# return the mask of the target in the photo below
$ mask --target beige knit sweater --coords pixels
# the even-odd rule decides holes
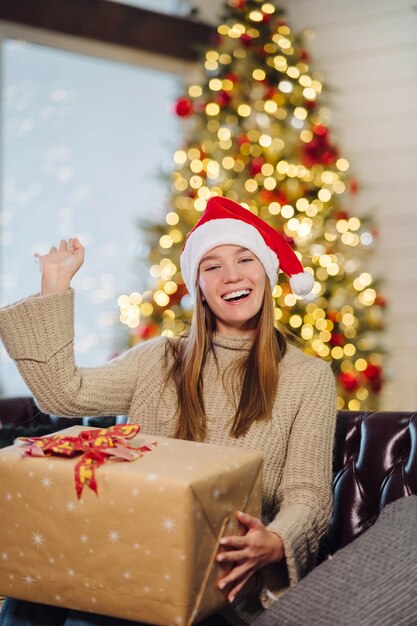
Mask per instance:
[[[313,566],[319,541],[325,531],[331,511],[332,452],[336,411],[334,378],[328,363],[308,356],[290,345],[279,367],[279,383],[271,421],[255,422],[245,436],[236,439],[229,436],[230,422],[234,415],[234,404],[229,391],[223,387],[222,376],[223,369],[249,349],[250,338],[215,335],[215,348],[219,369],[211,353],[205,366],[203,394],[207,420],[207,443],[259,449],[264,455],[263,502],[262,521],[283,539],[290,585],[294,585]],[[9,354],[14,360],[41,408],[55,415],[71,416],[127,414],[130,422],[139,422],[143,432],[158,435],[173,436],[175,423],[176,393],[172,383],[166,384],[165,355],[166,338],[161,337],[143,343],[103,366],[81,369],[75,365],[73,347],[73,318],[74,292],[70,289],[64,293],[42,297],[34,296],[0,309],[0,333]],[[263,596],[265,600],[265,585],[274,593],[282,591],[286,584],[279,576],[280,568],[265,567]],[[260,606],[252,598],[249,613],[255,615]]]

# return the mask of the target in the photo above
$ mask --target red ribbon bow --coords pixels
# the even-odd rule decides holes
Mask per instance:
[[[41,457],[54,455],[66,457],[82,456],[74,468],[74,479],[77,496],[79,500],[85,484],[97,494],[97,484],[95,476],[95,470],[110,458],[127,461],[132,461],[142,456],[145,452],[153,450],[157,446],[155,442],[136,447],[128,445],[125,441],[139,434],[140,426],[135,424],[127,424],[125,425],[116,425],[109,428],[89,430],[82,431],[78,436],[63,436],[58,434],[46,437],[20,438],[24,443],[24,455]]]

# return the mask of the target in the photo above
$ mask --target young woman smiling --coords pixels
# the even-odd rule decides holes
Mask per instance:
[[[218,331],[225,334],[236,335],[254,332],[257,325],[258,318],[264,299],[266,276],[262,264],[252,252],[244,248],[231,245],[223,245],[215,248],[202,258],[199,271],[199,284],[203,299],[215,317]]]
[[[73,350],[73,293],[69,283],[83,263],[84,251],[77,239],[62,242],[39,259],[42,276],[41,293],[0,310],[0,332],[10,356],[14,358],[41,408],[54,414],[70,416],[127,414],[130,422],[140,421],[142,432],[216,444],[260,449],[264,455],[262,520],[237,512],[244,534],[223,539],[224,550],[217,558],[232,567],[218,583],[230,603],[231,611],[211,617],[206,624],[250,623],[290,585],[295,585],[314,565],[319,543],[326,529],[331,510],[332,451],[336,411],[334,378],[327,362],[307,356],[287,342],[285,336],[274,327],[272,292],[280,269],[289,275],[293,292],[303,296],[311,290],[313,281],[283,237],[262,220],[230,199],[212,196],[196,227],[188,234],[181,257],[181,273],[196,306],[187,335],[173,339],[162,337],[145,342],[103,366],[94,368],[76,368]],[[70,626],[124,624],[128,622],[8,600],[0,618],[0,626],[55,623]]]

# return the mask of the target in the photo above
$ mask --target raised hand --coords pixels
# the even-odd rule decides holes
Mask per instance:
[[[232,536],[221,539],[220,543],[227,551],[219,552],[216,558],[219,563],[232,565],[232,569],[218,582],[218,587],[226,592],[227,598],[231,603],[256,571],[271,563],[277,563],[283,560],[285,556],[283,541],[278,535],[269,531],[259,519],[248,514],[237,512],[239,523],[247,530],[243,536]]]
[[[61,240],[58,248],[52,246],[47,254],[43,255],[35,254],[42,275],[41,288],[41,295],[47,295],[66,291],[70,286],[71,279],[80,268],[84,261],[84,248],[77,238],[71,238],[67,240]]]

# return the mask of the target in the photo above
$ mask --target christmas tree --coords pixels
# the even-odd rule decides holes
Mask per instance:
[[[274,289],[276,322],[301,337],[303,351],[330,361],[337,376],[339,409],[376,409],[382,382],[382,355],[378,345],[378,333],[381,329],[384,301],[367,269],[367,260],[376,233],[369,220],[351,214],[352,199],[358,185],[348,174],[349,164],[331,139],[329,128],[330,112],[324,101],[323,79],[312,66],[303,36],[294,34],[275,3],[252,0],[228,0],[223,20],[204,55],[204,77],[199,84],[192,84],[176,103],[174,112],[184,120],[186,141],[174,154],[174,170],[171,174],[171,201],[163,225],[148,224],[146,229],[150,250],[147,262],[150,267],[149,290],[120,297],[121,321],[131,328],[130,345],[160,334],[171,336],[185,331],[191,314],[192,305],[179,273],[179,258],[186,235],[199,218],[210,195],[223,195],[237,201],[282,232],[299,255],[306,270],[314,273],[315,283],[311,296],[302,298],[293,295],[284,279]]]

